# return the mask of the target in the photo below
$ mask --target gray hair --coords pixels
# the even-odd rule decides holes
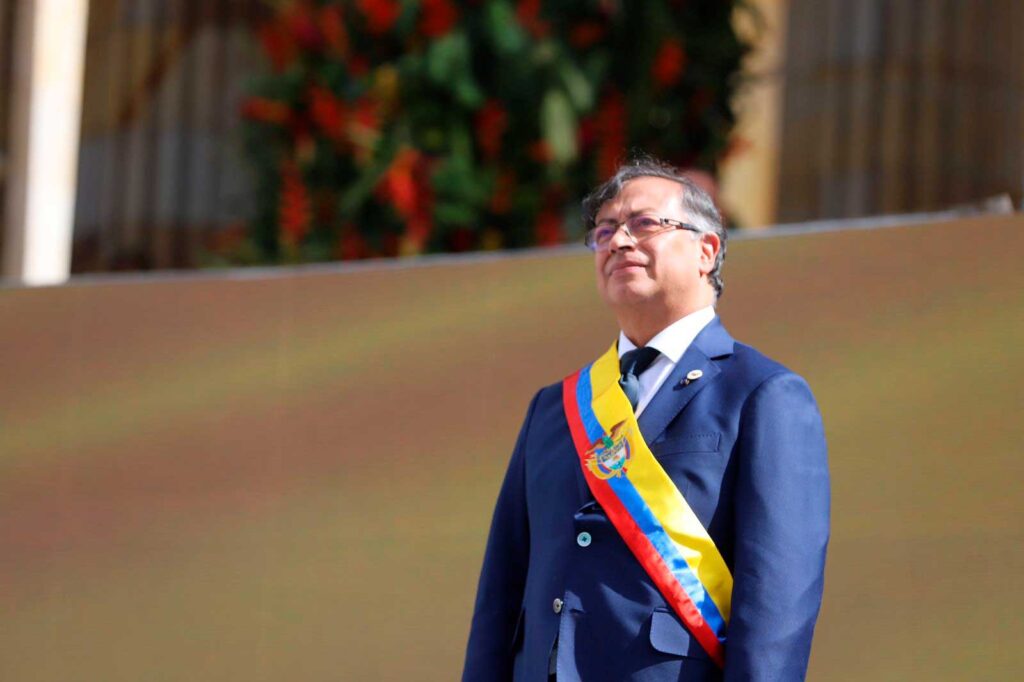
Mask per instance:
[[[627,182],[642,177],[654,177],[672,180],[682,186],[681,203],[688,221],[703,232],[716,234],[720,241],[720,248],[708,279],[715,291],[716,299],[721,296],[724,285],[721,274],[727,247],[727,233],[720,214],[708,193],[674,167],[647,154],[642,154],[620,166],[615,174],[585,197],[582,203],[582,216],[584,224],[589,228],[594,226],[597,214],[603,205],[618,196]]]

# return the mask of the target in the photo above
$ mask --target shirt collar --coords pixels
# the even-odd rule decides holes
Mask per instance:
[[[688,315],[676,321],[661,331],[648,342],[646,346],[654,348],[671,360],[673,364],[677,363],[693,340],[706,325],[715,318],[715,310],[713,306],[707,306]],[[624,333],[620,331],[618,343],[618,354],[620,358],[627,352],[636,348],[635,344],[628,339]]]

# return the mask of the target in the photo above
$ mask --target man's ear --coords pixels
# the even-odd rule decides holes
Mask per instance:
[[[701,251],[699,263],[699,268],[702,275],[707,275],[713,270],[716,259],[721,247],[721,239],[716,233],[710,232],[703,232],[698,235],[701,241],[700,246]]]

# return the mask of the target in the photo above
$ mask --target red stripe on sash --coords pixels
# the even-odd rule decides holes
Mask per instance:
[[[590,489],[627,545],[659,590],[706,652],[719,667],[724,667],[724,649],[714,630],[709,626],[682,586],[671,572],[656,549],[624,507],[618,496],[605,481],[600,480],[589,471],[585,463],[586,454],[591,446],[580,413],[576,394],[579,371],[563,380],[563,405],[571,435],[579,457],[584,476]]]

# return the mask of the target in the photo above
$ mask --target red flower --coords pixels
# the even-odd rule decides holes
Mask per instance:
[[[592,116],[587,116],[580,119],[578,129],[578,144],[582,155],[586,155],[589,151],[596,140],[597,135],[595,118]]]
[[[365,75],[369,72],[370,65],[368,59],[362,55],[353,55],[349,61],[347,66],[350,74],[355,77],[359,77]]]
[[[379,106],[376,101],[366,97],[356,100],[352,116],[354,122],[363,128],[372,133],[378,132],[380,125],[380,117]]]
[[[421,0],[421,15],[419,25],[420,32],[425,36],[435,38],[447,34],[459,19],[459,11],[450,0]]]
[[[535,232],[538,245],[545,246],[549,246],[558,244],[562,242],[562,220],[559,215],[552,207],[548,206],[543,209],[537,218],[536,228]]]
[[[309,105],[310,117],[315,125],[321,129],[327,137],[336,142],[342,142],[345,138],[345,129],[348,117],[345,103],[328,90],[322,87],[313,85],[309,91]]]
[[[498,156],[502,147],[502,139],[508,127],[508,113],[497,100],[489,99],[477,113],[475,119],[475,129],[477,140],[485,159],[492,160]]]
[[[348,31],[345,24],[342,6],[333,4],[321,7],[319,23],[328,47],[334,55],[341,57],[347,56],[349,49]]]
[[[290,35],[281,25],[269,23],[259,27],[259,38],[265,52],[269,58],[275,71],[283,71],[293,62],[297,54],[297,48]]]
[[[545,140],[541,139],[534,142],[528,147],[527,152],[528,157],[538,164],[545,164],[550,162],[553,158],[553,154],[549,143]]]
[[[375,190],[378,199],[390,202],[406,224],[406,240],[415,252],[421,251],[432,228],[433,196],[427,175],[427,159],[417,150],[406,147],[397,154]]]
[[[296,44],[306,51],[314,51],[319,49],[323,42],[323,38],[318,28],[314,13],[308,2],[297,2],[290,6],[282,15]]]
[[[512,199],[516,184],[516,175],[510,170],[505,170],[500,172],[497,178],[495,188],[490,200],[489,207],[490,211],[497,215],[504,215],[511,209]]]
[[[627,112],[623,96],[617,91],[611,90],[606,93],[596,114],[594,124],[599,147],[597,151],[597,169],[600,177],[605,178],[612,176],[621,159],[627,143]]]
[[[290,160],[285,160],[282,165],[281,174],[282,181],[279,199],[279,223],[281,240],[286,244],[294,246],[301,242],[310,227],[311,217],[311,204],[308,189],[303,182],[300,171],[295,163]]]
[[[587,21],[575,26],[570,30],[568,39],[570,44],[577,49],[585,49],[599,42],[606,34],[607,30],[604,25],[596,21]]]
[[[381,35],[389,31],[394,25],[401,13],[401,5],[395,0],[357,0],[357,5],[366,18],[367,29],[374,35]]]
[[[415,212],[417,205],[417,188],[413,173],[419,155],[417,151],[406,147],[396,155],[384,176],[381,188],[385,196],[394,206],[397,212],[404,217],[408,217]]]
[[[699,118],[714,104],[715,98],[715,93],[710,89],[705,87],[697,90],[692,97],[689,106],[690,113],[695,117]]]
[[[681,42],[676,39],[667,39],[660,47],[653,61],[651,68],[651,74],[656,84],[662,88],[668,88],[673,86],[679,81],[686,67],[687,57]]]
[[[470,250],[474,247],[476,240],[476,232],[467,228],[458,228],[453,230],[449,237],[448,244],[450,251],[455,252],[465,252]]]
[[[246,118],[260,122],[278,125],[284,125],[291,115],[291,111],[286,103],[262,97],[249,97],[242,104],[241,115]]]
[[[540,18],[541,6],[541,0],[519,0],[516,9],[517,18],[524,28],[535,38],[541,38],[547,36],[550,30],[550,24]]]
[[[365,240],[350,224],[342,228],[337,247],[336,252],[340,259],[345,260],[353,260],[368,257],[369,251]]]

